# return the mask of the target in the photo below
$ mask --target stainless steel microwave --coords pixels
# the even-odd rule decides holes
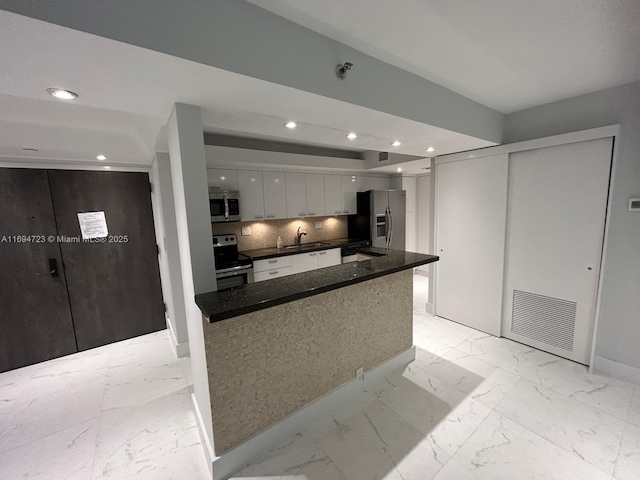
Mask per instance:
[[[210,191],[209,196],[209,200],[212,223],[223,222],[240,221],[239,193],[235,191]]]

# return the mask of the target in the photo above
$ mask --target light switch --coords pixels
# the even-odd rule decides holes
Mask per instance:
[[[242,227],[241,232],[241,233],[243,236],[247,236],[251,235],[251,228],[249,227]]]

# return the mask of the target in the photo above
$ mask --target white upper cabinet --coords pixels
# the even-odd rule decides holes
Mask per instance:
[[[391,188],[391,181],[390,177],[375,177],[374,181],[375,186],[374,190],[386,190]]]
[[[237,191],[238,189],[237,175],[236,170],[212,169],[207,169],[207,173],[208,185],[210,190],[231,191]]]
[[[375,186],[376,176],[363,176],[359,175],[356,180],[357,190],[359,192],[365,192],[371,190],[375,190]]]
[[[355,214],[357,209],[357,201],[356,180],[356,176],[341,176],[342,209],[342,214]]]
[[[337,175],[324,175],[325,205],[325,215],[333,215],[342,214],[342,197],[341,176]]]
[[[287,215],[289,218],[304,217],[307,215],[307,204],[306,183],[305,174],[299,173],[286,173],[286,193]]]
[[[285,183],[286,182],[285,173],[279,172],[263,172],[264,203],[265,219],[276,219],[287,218],[287,201]]]
[[[263,172],[259,171],[246,171],[240,170],[237,172],[238,190],[240,194],[240,211],[242,221],[265,220],[263,180]]]
[[[306,184],[306,196],[307,216],[320,216],[325,215],[325,198],[324,175],[320,174],[305,174]]]

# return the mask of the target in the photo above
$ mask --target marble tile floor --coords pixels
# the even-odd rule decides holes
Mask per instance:
[[[425,313],[427,278],[414,279],[414,342],[417,347],[417,360],[363,392],[355,405],[347,405],[289,439],[279,447],[263,454],[233,476],[233,480],[518,480],[523,479],[566,480],[640,480],[640,387],[614,380],[588,374],[586,367],[508,340],[494,337]]]
[[[414,277],[414,342],[417,348],[417,360],[362,393],[353,404],[344,405],[257,458],[233,476],[233,480],[356,480],[360,479],[427,480],[571,479],[640,480],[640,387],[588,374],[585,367],[505,339],[499,339],[425,313],[427,278]],[[175,359],[166,331],[152,334],[0,375],[0,479],[109,479],[198,480],[208,477],[191,407],[188,361]]]
[[[56,480],[127,479],[153,480],[184,479],[205,480],[208,474],[192,409],[192,404],[184,367],[188,364],[175,358],[166,330],[1,374],[0,375],[0,480],[33,479]]]

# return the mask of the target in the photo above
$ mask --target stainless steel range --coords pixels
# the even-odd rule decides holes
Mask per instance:
[[[234,234],[225,234],[213,236],[213,245],[215,262],[217,285],[218,291],[244,285],[254,281],[253,274],[253,264],[251,259],[239,253],[237,246],[237,236]]]

